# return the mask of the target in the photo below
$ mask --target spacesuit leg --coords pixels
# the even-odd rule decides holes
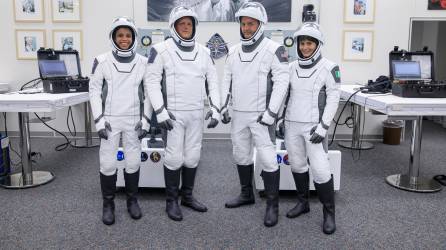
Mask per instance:
[[[185,128],[184,115],[182,111],[175,112],[171,111],[176,118],[176,121],[173,121],[173,129],[167,132],[167,139],[165,151],[164,176],[166,191],[166,211],[170,219],[177,221],[181,221],[183,217],[181,210],[178,204],[179,190],[181,167],[183,164],[183,156],[184,140]]]
[[[274,172],[278,170],[277,156],[274,145],[271,140],[270,134],[267,126],[262,125],[258,122],[254,122],[249,125],[252,135],[255,148],[256,146],[258,156],[261,164],[265,172]]]
[[[184,119],[183,121],[184,112],[178,111],[171,111],[174,116],[176,117],[176,121],[173,121],[173,129],[167,132],[167,136],[165,152],[165,161],[164,165],[171,170],[177,170],[181,168],[184,162],[183,156],[184,148],[184,140],[186,125]]]
[[[237,165],[237,168],[241,186],[241,192],[239,196],[225,203],[225,208],[235,208],[241,206],[255,203],[252,181],[254,169],[253,160],[253,155],[252,136],[248,126],[250,120],[246,118],[245,113],[241,112],[233,112],[233,119],[231,125],[231,136],[233,147],[233,156]]]
[[[267,204],[264,219],[264,226],[271,227],[276,225],[278,221],[279,203],[279,193],[280,175],[280,171],[278,166],[275,148],[271,140],[269,131],[267,127],[256,122],[249,125],[252,132],[255,146],[258,152],[259,159],[263,168],[261,175],[264,182],[265,192],[265,196],[267,200]]]
[[[114,200],[116,191],[117,169],[115,164],[116,160],[116,156],[119,144],[120,134],[119,127],[113,127],[111,132],[109,132],[108,140],[101,139],[99,154],[100,166],[100,177],[101,189],[103,200],[103,207],[102,220],[104,224],[108,225],[112,225],[115,221],[115,213],[114,215],[115,205]]]
[[[285,121],[285,143],[288,154],[289,160],[291,167],[292,173],[296,188],[297,194],[297,204],[292,209],[287,212],[286,216],[289,218],[293,218],[297,217],[302,214],[310,212],[308,199],[309,197],[309,173],[308,169],[305,145],[305,140],[301,133],[302,127],[301,123]]]
[[[201,212],[207,212],[207,207],[195,199],[192,194],[194,186],[197,168],[200,158],[201,149],[202,145],[203,127],[203,113],[202,109],[197,111],[189,111],[190,114],[185,133],[185,138],[184,153],[184,162],[182,170],[182,184],[181,193],[182,197],[181,204],[182,205],[189,207],[196,211]]]
[[[307,138],[307,150],[310,164],[310,168],[312,172],[314,183],[316,189],[320,200],[323,205],[323,224],[322,228],[324,233],[329,234],[334,233],[336,229],[335,220],[335,205],[334,194],[333,177],[332,179],[328,158],[328,151],[324,147],[324,143],[314,144],[309,141],[310,136],[308,134]],[[306,129],[306,130],[310,131],[314,124],[309,124]]]
[[[122,131],[122,136],[123,148],[126,159],[126,167],[124,172],[125,188],[126,193],[127,197],[127,209],[132,219],[140,219],[142,216],[141,210],[138,203],[137,198],[138,189],[139,185],[139,177],[140,171],[139,171],[141,155],[141,142],[138,138],[138,133],[134,130],[135,126],[138,121],[132,122],[130,118],[126,120],[125,125],[126,129]]]

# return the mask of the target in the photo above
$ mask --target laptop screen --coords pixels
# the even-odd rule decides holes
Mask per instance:
[[[67,76],[67,70],[64,61],[56,60],[40,60],[39,63],[39,67],[41,74],[43,78],[52,77],[56,77]]]
[[[394,77],[396,79],[421,79],[421,72],[420,63],[417,61],[402,61],[394,60],[396,61],[392,61],[392,65]]]

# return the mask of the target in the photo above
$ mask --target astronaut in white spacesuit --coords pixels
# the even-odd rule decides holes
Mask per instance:
[[[193,10],[186,7],[178,6],[171,11],[169,22],[171,37],[163,42],[154,45],[150,52],[145,80],[145,87],[157,116],[158,123],[164,128],[168,130],[165,152],[164,174],[166,189],[166,211],[169,218],[179,221],[183,218],[178,202],[179,193],[181,193],[181,205],[189,207],[196,211],[207,212],[207,207],[195,199],[192,194],[197,167],[199,162],[202,144],[204,107],[207,95],[210,107],[205,119],[212,118],[206,127],[211,128],[216,127],[220,119],[219,107],[220,101],[218,86],[218,79],[215,66],[208,49],[195,42],[198,20],[197,16]],[[180,176],[182,185],[179,191]]]
[[[241,43],[232,47],[227,56],[222,83],[222,123],[229,123],[231,119],[228,110],[228,105],[231,98],[233,108],[231,130],[231,136],[233,147],[233,155],[236,163],[241,185],[241,194],[233,200],[229,201],[224,205],[229,208],[255,203],[252,182],[254,165],[253,164],[253,143],[256,148],[259,159],[259,166],[263,167],[262,175],[265,186],[265,194],[267,202],[264,224],[269,227],[277,224],[278,220],[279,182],[280,176],[275,149],[269,131],[269,126],[274,124],[280,107],[286,94],[289,83],[288,56],[284,47],[264,36],[264,28],[267,23],[267,14],[263,6],[257,2],[248,2],[243,5],[236,14],[236,18],[240,24]]]
[[[89,88],[90,102],[97,132],[101,140],[99,153],[100,167],[100,177],[103,200],[103,222],[107,225],[113,224],[115,220],[114,211],[114,202],[117,174],[116,157],[121,135],[126,163],[124,174],[125,188],[127,196],[127,206],[130,216],[134,219],[139,219],[142,215],[136,197],[138,190],[140,160],[141,154],[141,139],[146,135],[149,128],[149,119],[151,112],[151,104],[144,94],[143,80],[147,65],[147,58],[135,53],[137,41],[137,30],[133,21],[125,17],[114,19],[109,35],[112,51],[100,55],[95,58]]]
[[[288,152],[289,160],[298,195],[297,205],[287,213],[286,217],[293,218],[309,211],[308,195],[309,191],[309,171],[311,169],[315,187],[320,200],[323,205],[323,233],[330,234],[336,230],[335,221],[335,209],[333,180],[329,166],[326,135],[332,120],[337,110],[340,96],[340,74],[338,65],[321,56],[321,49],[324,43],[323,37],[318,25],[314,23],[306,23],[293,35],[298,47],[298,59],[290,64],[290,93],[285,113],[285,144]]]

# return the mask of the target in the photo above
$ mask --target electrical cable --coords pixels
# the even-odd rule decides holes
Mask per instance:
[[[26,86],[27,85],[37,80],[39,80],[37,84],[41,82],[41,78],[39,77],[37,78],[36,78],[32,80],[29,81],[21,86],[20,90],[24,90]],[[34,85],[31,87],[35,86],[37,85]]]
[[[329,146],[331,146],[334,140],[334,139],[339,121],[348,103],[350,102],[351,98],[359,92],[362,90],[360,89],[358,89],[358,90],[351,94],[346,101],[337,119],[335,123],[334,131],[333,132],[332,137],[328,145]]]
[[[37,113],[34,113],[37,118],[47,127],[59,134],[63,137],[65,138],[66,142],[56,146],[55,149],[57,151],[62,151],[69,147],[71,145],[70,140],[61,132],[54,128],[50,126],[43,120],[40,117]]]

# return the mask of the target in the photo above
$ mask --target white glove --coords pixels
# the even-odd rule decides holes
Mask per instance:
[[[269,126],[273,124],[275,120],[275,118],[270,115],[268,110],[265,111],[265,112],[258,117],[257,122],[265,126]]]

